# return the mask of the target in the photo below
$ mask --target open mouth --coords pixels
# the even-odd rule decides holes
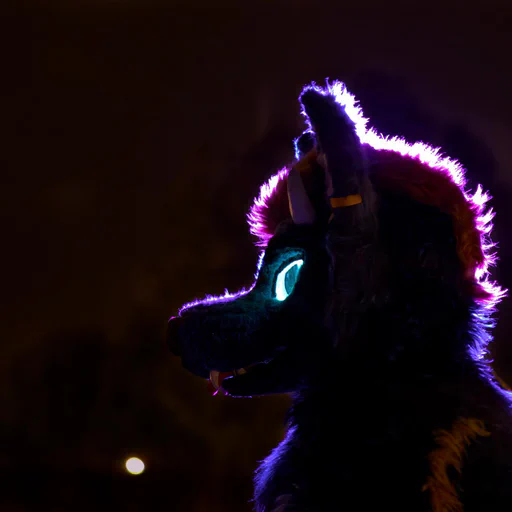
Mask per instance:
[[[223,380],[228,377],[235,377],[247,373],[247,371],[244,367],[240,369],[227,372],[221,372],[214,370],[210,371],[209,379],[207,383],[208,389],[213,396],[217,395],[222,385]]]
[[[240,369],[226,371],[210,370],[207,385],[209,392],[214,396],[218,394],[233,396],[249,396],[253,394],[258,394],[258,391],[264,388],[278,384],[279,376],[289,370],[289,361],[284,347],[279,347],[274,353],[265,359],[246,365]],[[223,383],[225,379],[229,379],[229,386],[223,387]],[[235,395],[231,394],[234,390]]]
[[[209,392],[214,396],[220,392],[223,394],[227,394],[225,390],[222,389],[222,383],[226,378],[231,377],[235,378],[242,375],[247,374],[252,368],[262,366],[268,362],[264,362],[262,363],[254,363],[242,368],[236,370],[221,372],[215,370],[211,370],[207,384]]]

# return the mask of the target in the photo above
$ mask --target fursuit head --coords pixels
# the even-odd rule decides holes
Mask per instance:
[[[489,196],[480,187],[467,191],[463,166],[428,145],[382,136],[369,127],[357,102],[341,81],[321,87],[311,83],[302,90],[299,100],[308,127],[295,142],[295,161],[264,183],[248,214],[249,227],[262,251],[254,282],[250,289],[187,303],[169,320],[167,339],[171,352],[180,357],[184,368],[209,382],[216,391],[237,398],[289,392],[294,400],[286,418],[286,436],[256,470],[253,506],[257,512],[391,511],[396,512],[512,512],[512,463],[511,394],[494,374],[487,354],[496,306],[506,292],[490,278],[489,269],[497,257],[490,237],[492,213],[486,206]]]

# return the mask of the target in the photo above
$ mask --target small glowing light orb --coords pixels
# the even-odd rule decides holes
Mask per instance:
[[[145,467],[145,466],[142,460],[136,457],[132,457],[128,459],[127,459],[125,463],[126,470],[131,474],[135,475],[139,475],[140,474],[144,471]]]

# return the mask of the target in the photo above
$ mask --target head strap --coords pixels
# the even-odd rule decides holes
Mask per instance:
[[[360,194],[355,194],[342,197],[334,197],[330,198],[330,203],[332,208],[340,208],[347,207],[363,203],[362,202],[362,198]]]

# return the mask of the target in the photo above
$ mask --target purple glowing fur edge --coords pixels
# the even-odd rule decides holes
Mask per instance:
[[[466,189],[465,170],[459,162],[441,154],[440,148],[435,148],[422,142],[410,143],[398,136],[386,137],[367,127],[368,119],[363,116],[363,112],[357,101],[342,82],[336,81],[322,88],[313,83],[304,87],[301,96],[306,91],[312,89],[325,95],[332,94],[354,123],[357,135],[363,144],[368,144],[376,150],[392,151],[404,156],[417,159],[435,171],[442,173],[460,188],[465,198],[477,214],[477,228],[480,234],[480,241],[484,256],[484,263],[475,271],[475,278],[478,283],[488,294],[490,298],[479,302],[479,307],[474,314],[475,319],[485,330],[478,335],[474,345],[469,348],[469,354],[476,361],[491,363],[487,358],[486,348],[493,336],[486,330],[494,327],[494,322],[489,316],[508,291],[489,279],[489,269],[497,260],[496,254],[491,252],[495,246],[490,240],[490,236],[494,214],[491,209],[485,210],[485,205],[491,197],[479,184],[473,195]],[[209,295],[185,304],[179,310],[178,315],[191,307],[231,301],[248,294],[254,287],[261,267],[266,247],[273,234],[265,230],[265,214],[269,201],[275,192],[279,183],[287,179],[289,168],[283,168],[270,177],[262,186],[247,215],[250,233],[257,237],[256,245],[263,249],[260,253],[253,283],[248,289],[242,289],[234,293],[225,290],[224,295],[218,296]],[[506,392],[486,370],[482,370],[489,382],[501,392],[512,399],[512,392]],[[295,140],[295,157],[298,158],[296,142]],[[308,121],[308,131],[313,131]],[[308,118],[303,110],[302,115]]]
[[[247,294],[253,289],[257,280],[262,263],[265,251],[261,251],[258,258],[258,261],[253,283],[248,289],[243,288],[237,292],[231,293],[226,288],[224,295],[218,296],[208,295],[201,299],[197,299],[185,304],[179,309],[178,316],[185,310],[198,305],[209,305],[215,303],[229,302]]]
[[[301,95],[308,90],[312,89],[324,95],[332,95],[343,108],[355,125],[356,133],[362,144],[368,144],[376,150],[392,151],[404,156],[419,160],[433,170],[443,174],[460,188],[466,200],[477,214],[477,228],[480,234],[480,242],[484,255],[484,263],[475,271],[475,278],[479,285],[488,293],[491,298],[481,302],[481,306],[489,310],[493,310],[499,301],[506,295],[507,291],[494,282],[489,280],[489,268],[496,263],[496,254],[492,251],[495,246],[490,240],[490,234],[492,230],[492,220],[494,216],[492,209],[485,210],[485,205],[491,197],[479,184],[473,195],[466,188],[465,171],[460,163],[441,154],[440,148],[435,148],[422,142],[410,143],[400,137],[386,137],[367,127],[368,119],[364,117],[362,110],[354,96],[350,93],[342,82],[336,81],[322,88],[313,83],[304,87]],[[263,184],[247,215],[250,232],[258,238],[256,245],[265,248],[273,233],[266,232],[265,225],[265,212],[269,201],[281,181],[286,179],[289,172],[289,168],[283,168]],[[308,131],[313,131],[308,121]],[[296,147],[295,158],[298,158]],[[302,110],[303,115],[307,118],[306,114]]]

